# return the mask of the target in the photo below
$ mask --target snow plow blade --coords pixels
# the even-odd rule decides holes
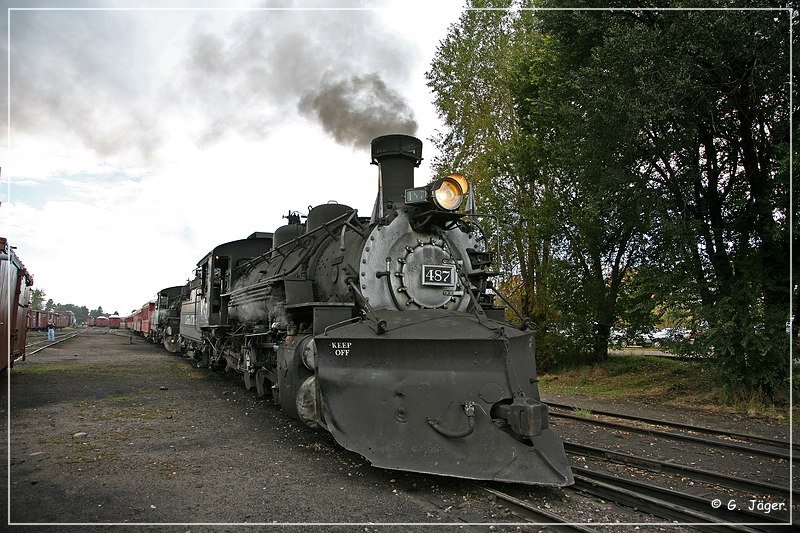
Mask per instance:
[[[386,332],[379,335],[373,322],[353,323],[333,329],[314,339],[318,350],[317,373],[323,414],[327,428],[340,445],[365,457],[376,467],[475,479],[553,486],[571,485],[574,481],[561,441],[548,426],[547,406],[540,402],[536,381],[533,333],[522,332],[506,324],[446,310],[421,310],[413,312],[378,311],[378,318],[386,323]]]

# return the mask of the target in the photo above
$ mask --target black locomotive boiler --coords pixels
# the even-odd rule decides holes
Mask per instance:
[[[461,207],[469,185],[459,174],[440,179],[424,187],[414,187],[413,174],[421,160],[422,142],[406,135],[386,135],[372,141],[372,163],[379,166],[379,191],[371,217],[360,217],[355,209],[334,202],[311,208],[304,223],[298,213],[290,213],[287,224],[270,233],[260,233],[216,247],[197,264],[196,277],[183,290],[180,319],[179,343],[206,366],[241,372],[247,388],[256,387],[260,395],[269,393],[289,416],[329,431],[340,445],[362,455],[377,467],[479,479],[562,486],[574,481],[561,442],[548,425],[548,412],[537,389],[533,335],[504,321],[502,308],[495,307],[488,291],[492,254],[485,249],[485,237],[472,210]]]

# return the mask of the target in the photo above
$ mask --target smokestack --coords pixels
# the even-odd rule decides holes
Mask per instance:
[[[378,198],[376,206],[379,210],[377,214],[380,219],[387,211],[403,204],[405,197],[405,190],[414,187],[414,168],[419,166],[421,160],[422,142],[415,137],[399,134],[380,136],[372,140],[371,147],[371,163],[379,166],[379,177],[380,175]]]

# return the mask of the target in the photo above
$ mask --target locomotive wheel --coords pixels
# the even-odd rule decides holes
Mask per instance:
[[[210,353],[211,347],[205,345],[201,348],[200,353],[201,357],[200,361],[197,365],[198,368],[209,368],[209,363]]]
[[[255,374],[254,379],[255,386],[259,397],[263,397],[269,389],[270,391],[273,383],[267,379],[265,371],[262,369],[258,369]]]
[[[271,393],[273,401],[276,405],[280,407],[281,406],[279,385],[276,383],[271,385]]]

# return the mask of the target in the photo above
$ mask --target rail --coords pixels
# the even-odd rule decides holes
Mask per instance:
[[[551,418],[561,418],[632,432],[667,438],[675,440],[680,440],[739,451],[743,453],[760,455],[788,460],[791,454],[783,450],[772,450],[728,442],[715,439],[669,431],[641,427],[603,420],[587,418],[573,414],[556,412],[551,410],[549,414]],[[799,457],[793,457],[793,461],[797,461]]]
[[[73,338],[83,333],[83,331],[80,331],[64,337],[58,340],[51,342],[46,345],[31,352],[17,357],[13,359],[14,364],[15,363],[20,360],[24,360],[29,357],[45,349],[65,341]]]
[[[752,435],[726,430],[722,430],[672,421],[668,421],[635,415],[607,411],[551,402],[546,402],[547,405],[561,410],[590,412],[594,414],[609,417],[642,422],[647,424],[665,426],[683,430],[697,432],[726,437],[730,437],[751,442],[764,444],[775,447],[789,450],[789,442],[786,440],[757,435]],[[794,449],[798,449],[797,443],[793,445]]]

